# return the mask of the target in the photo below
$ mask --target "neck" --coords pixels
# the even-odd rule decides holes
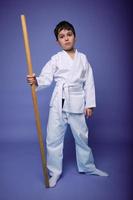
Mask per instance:
[[[69,50],[64,50],[69,54],[74,54],[75,53],[75,49],[73,48]]]
[[[75,56],[75,49],[74,48],[70,50],[65,50],[67,54],[68,52],[69,57],[70,56],[73,60]]]

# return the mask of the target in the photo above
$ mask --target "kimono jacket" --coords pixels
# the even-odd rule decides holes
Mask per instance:
[[[93,73],[92,69],[86,57],[83,53],[81,53],[76,50],[74,59],[72,59],[66,51],[62,50],[53,56],[51,58],[46,64],[43,68],[40,74],[37,78],[38,86],[36,90],[39,90],[48,86],[52,83],[53,80],[55,80],[56,84],[54,89],[50,103],[50,107],[55,107],[61,114],[62,110],[67,112],[74,113],[82,113],[84,112],[84,108],[91,108],[96,107],[95,92]],[[62,106],[62,99],[65,99],[63,109]]]

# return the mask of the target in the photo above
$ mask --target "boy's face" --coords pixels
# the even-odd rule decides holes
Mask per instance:
[[[59,44],[65,51],[69,51],[73,49],[74,47],[75,41],[76,39],[72,31],[70,30],[64,29],[60,31],[58,35],[58,42]]]

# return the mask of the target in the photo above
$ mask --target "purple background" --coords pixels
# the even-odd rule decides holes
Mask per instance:
[[[131,199],[132,157],[131,158],[132,148],[131,116],[132,114],[131,77],[133,72],[131,62],[131,39],[132,33],[131,22],[132,16],[131,12],[132,6],[131,1],[110,0],[92,1],[82,0],[62,1],[40,0],[36,1],[31,0],[15,1],[4,0],[6,1],[0,1],[0,26],[1,30],[0,43],[0,72],[1,76],[0,81],[0,148],[0,200],[8,200],[9,198],[14,200],[29,199],[47,200],[58,199],[89,199],[102,200],[106,199],[111,200],[127,200]],[[36,130],[30,89],[26,82],[27,66],[23,41],[20,14],[25,14],[28,28],[33,66],[34,72],[38,75],[43,66],[50,58],[54,54],[60,49],[55,40],[53,30],[56,24],[62,20],[67,20],[72,23],[75,27],[77,35],[77,42],[76,46],[78,50],[85,53],[93,68],[96,87],[97,101],[97,107],[92,118],[86,121],[90,129],[89,144],[92,148],[97,166],[111,175],[107,178],[77,174],[74,143],[69,126],[65,137],[64,158],[64,168],[62,177],[54,189],[45,189],[43,181],[42,169],[37,135]],[[48,113],[48,107],[54,84],[51,87],[38,93],[39,108],[42,122],[42,127],[45,139]]]

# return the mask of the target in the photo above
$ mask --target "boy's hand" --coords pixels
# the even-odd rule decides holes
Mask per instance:
[[[37,86],[38,85],[37,82],[36,75],[34,73],[31,75],[27,75],[27,82],[31,85],[35,84]]]
[[[87,118],[92,116],[93,112],[93,108],[85,108],[84,112]]]

